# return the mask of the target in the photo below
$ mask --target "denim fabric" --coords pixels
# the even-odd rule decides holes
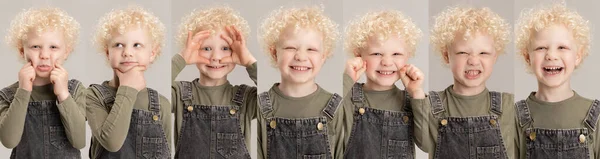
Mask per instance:
[[[327,124],[334,116],[335,112],[341,101],[341,97],[336,94],[332,96],[323,110],[323,116],[310,118],[301,118],[291,119],[278,117],[274,117],[273,107],[268,92],[264,92],[259,95],[259,100],[262,113],[266,120],[267,130],[267,158],[272,159],[286,159],[290,158],[303,159],[327,159],[332,158],[331,154],[331,150],[328,138],[328,129]]]
[[[241,85],[236,92],[231,102],[231,105],[201,105],[192,103],[192,82],[181,82],[182,87],[181,92],[181,99],[184,103],[182,125],[175,157],[185,159],[192,158],[205,159],[222,159],[229,158],[233,159],[250,158],[240,126],[240,114],[238,112],[244,101],[244,93],[247,87],[246,85]]]
[[[159,158],[157,159],[171,158],[171,157],[168,145],[168,141],[163,130],[161,122],[162,122],[162,118],[160,115],[160,105],[158,92],[150,88],[147,88],[149,97],[149,111],[136,109],[133,109],[129,128],[127,136],[120,150],[116,152],[111,152],[101,147],[99,153],[98,158],[106,159],[119,158],[117,159],[125,158],[129,159],[140,158],[152,159]],[[105,86],[94,84],[90,86],[99,91],[105,102],[113,101],[110,103],[105,103],[105,105],[110,105],[114,104],[115,93]],[[157,120],[153,120],[156,115]]]
[[[494,158],[503,159],[507,158],[506,149],[503,142],[500,129],[500,123],[497,118],[502,112],[501,93],[490,91],[491,100],[490,107],[490,115],[485,116],[467,117],[449,117],[444,113],[445,109],[437,92],[430,92],[430,99],[433,113],[436,119],[440,123],[438,132],[438,136],[434,156],[435,159],[483,159]]]
[[[380,158],[392,158],[411,159],[415,157],[413,137],[413,116],[410,107],[408,93],[405,97],[406,102],[404,107],[405,111],[390,111],[371,108],[364,96],[363,84],[357,83],[352,87],[352,101],[355,106],[354,113],[354,120],[348,143],[344,157],[349,159]],[[365,111],[361,114],[361,108]]]

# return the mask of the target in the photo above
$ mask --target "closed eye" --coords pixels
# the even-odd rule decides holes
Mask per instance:
[[[374,56],[379,56],[383,54],[379,53],[372,53],[369,55]]]
[[[392,55],[399,56],[404,56],[404,54],[402,53],[395,53]]]

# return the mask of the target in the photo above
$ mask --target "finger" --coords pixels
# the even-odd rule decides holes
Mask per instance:
[[[232,27],[233,26],[226,26],[224,30],[225,30],[226,34],[233,40],[237,40],[235,38],[235,32]]]
[[[192,32],[190,31],[188,31],[187,40],[186,38],[186,43],[189,45],[191,45],[192,39],[193,39],[192,34]]]
[[[402,82],[405,86],[410,82],[410,77],[406,74],[407,68],[405,67],[403,67],[399,70],[400,78]]]
[[[232,45],[233,43],[233,39],[231,37],[221,34],[220,37],[227,42],[228,45]]]
[[[359,77],[366,71],[366,67],[364,66],[366,66],[366,62],[363,62],[363,66],[362,64],[361,68],[358,69],[357,73],[357,77]]]
[[[241,32],[237,27],[233,26],[230,27],[234,30],[236,39],[238,41],[244,42],[244,40],[243,36]]]
[[[210,64],[210,60],[207,58],[203,56],[196,56],[199,57],[194,60],[196,60],[195,63],[204,64]]]

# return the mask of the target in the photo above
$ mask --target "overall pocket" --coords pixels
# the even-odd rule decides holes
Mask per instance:
[[[150,159],[163,158],[167,158],[166,154],[163,154],[164,150],[166,144],[166,140],[160,137],[143,137],[142,150],[142,154],[144,158]]]
[[[395,158],[393,159],[400,158],[402,159],[409,158],[409,156],[413,156],[412,154],[408,154],[413,151],[411,150],[409,150],[409,143],[408,141],[390,140],[388,142],[388,157],[386,158]]]
[[[49,126],[50,132],[50,142],[57,150],[61,150],[67,146],[71,146],[66,136],[64,128],[60,126]]]
[[[238,134],[236,133],[217,133],[217,152],[225,158],[229,158],[233,155],[237,153],[239,145],[239,141],[240,139]]]
[[[327,159],[327,155],[325,154],[320,154],[316,155],[303,155],[303,159]]]
[[[476,150],[477,155],[477,159],[495,159],[499,158],[501,151],[501,147],[499,146],[492,146],[488,147],[477,147]]]

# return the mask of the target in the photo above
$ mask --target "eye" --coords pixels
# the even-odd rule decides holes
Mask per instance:
[[[121,43],[116,43],[116,45],[115,43],[113,47],[121,48],[125,46]]]
[[[286,47],[283,49],[288,50],[296,50],[296,48],[294,47]]]
[[[567,49],[568,50],[570,48],[563,46],[559,46],[558,49],[562,50],[563,49]]]
[[[405,54],[401,53],[395,53],[392,55],[397,56],[403,56]]]
[[[456,54],[462,55],[461,54],[465,55],[469,53],[466,52],[457,52]]]
[[[224,51],[228,51],[232,49],[229,47],[223,47],[222,50]]]
[[[135,43],[133,46],[133,47],[138,48],[138,47],[142,47],[144,46],[140,43]]]
[[[30,47],[33,49],[38,49],[42,47],[38,45],[34,45]]]
[[[379,53],[372,53],[369,55],[374,56],[379,56],[383,54]]]
[[[315,48],[309,48],[308,51],[315,52],[319,51]]]
[[[546,47],[538,47],[534,49],[536,50],[535,51],[541,50],[545,50],[548,48]]]
[[[486,55],[491,54],[487,52],[482,52],[479,54]]]
[[[206,47],[202,48],[204,51],[212,51],[212,48],[210,47]]]
[[[49,47],[52,49],[58,49],[60,47],[56,46],[53,45]]]

